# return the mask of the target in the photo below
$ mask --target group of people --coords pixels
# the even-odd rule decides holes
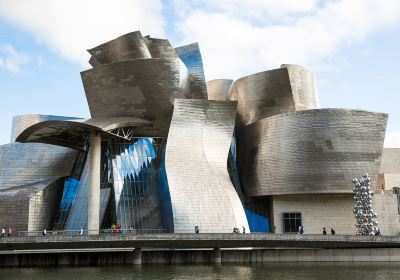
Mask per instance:
[[[239,228],[235,226],[233,229],[233,233],[240,233],[240,229]],[[196,234],[200,233],[199,226],[197,225],[194,227],[195,231]],[[246,230],[244,226],[242,226],[242,233],[245,234],[246,232]]]
[[[324,235],[328,234],[327,233],[326,229],[327,228],[323,227],[323,233],[322,231],[323,235]],[[335,235],[336,232],[335,231],[332,227],[331,230],[331,234],[334,235]]]
[[[298,229],[298,234],[304,234],[304,226],[300,225]],[[324,226],[323,229],[322,234],[325,235],[327,234],[326,228]],[[331,234],[334,235],[335,235],[336,232],[335,231],[332,227],[331,230]]]
[[[12,234],[12,230],[11,227],[8,227],[7,232],[3,227],[0,231],[0,233],[1,237],[5,237],[7,233],[8,238],[9,236],[10,238]]]
[[[240,233],[240,229],[238,227],[234,227],[233,229],[233,233]],[[242,226],[242,233],[245,234],[246,232],[246,230],[244,226]]]

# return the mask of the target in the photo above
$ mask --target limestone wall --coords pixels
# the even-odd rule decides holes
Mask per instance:
[[[330,234],[330,228],[333,227],[337,234],[355,234],[356,229],[354,225],[356,221],[353,214],[354,203],[352,194],[335,195],[296,195],[274,196],[273,199],[273,212],[274,224],[276,228],[276,233],[283,233],[283,213],[292,212],[301,212],[302,220],[302,225],[304,226],[305,234],[322,234],[322,228],[325,227]]]

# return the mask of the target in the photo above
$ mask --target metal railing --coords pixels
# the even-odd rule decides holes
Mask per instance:
[[[168,233],[168,231],[164,229],[100,229],[99,231],[95,230],[96,231],[82,230],[58,230],[46,231],[46,233],[43,231],[18,231],[16,235],[20,237],[41,236],[60,236],[58,235],[67,236],[72,236],[95,235],[126,235],[147,234],[164,233]]]

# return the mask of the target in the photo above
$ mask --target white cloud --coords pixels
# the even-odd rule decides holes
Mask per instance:
[[[384,147],[387,148],[400,148],[400,132],[387,132],[385,138]]]
[[[112,1],[102,0],[70,0],[66,1],[46,0],[0,0],[0,16],[32,33],[37,40],[49,46],[52,50],[66,58],[87,66],[88,55],[86,50],[120,35],[140,29],[143,33],[158,36],[164,36],[164,21],[162,15],[162,9],[161,0],[116,0]]]
[[[212,10],[215,12],[222,12],[238,18],[246,18],[264,22],[273,19],[282,19],[282,17],[309,12],[315,10],[319,1],[320,0],[278,0],[280,1],[272,0],[217,0],[219,1],[211,0],[173,0],[174,4],[178,12],[182,16],[188,14],[195,9],[203,9]]]
[[[310,4],[309,13],[298,15],[295,20],[272,25],[256,23],[251,20],[235,17],[229,12],[216,9],[212,11],[204,9],[189,9],[187,16],[176,22],[176,26],[183,38],[182,43],[198,41],[202,51],[205,64],[207,79],[218,78],[237,78],[244,75],[276,67],[283,63],[293,63],[308,66],[315,64],[326,58],[335,54],[341,46],[361,41],[374,32],[390,27],[400,22],[400,0],[342,0],[340,1],[329,1],[319,7],[315,7],[315,1]],[[246,11],[247,1],[242,4],[237,3],[236,9]],[[207,4],[209,0],[204,0]]]
[[[22,52],[18,52],[13,46],[9,45],[1,45],[0,48],[0,68],[3,68],[15,74],[23,71],[22,66],[30,62],[30,56]]]

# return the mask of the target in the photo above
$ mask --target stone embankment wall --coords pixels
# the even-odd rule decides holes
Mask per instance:
[[[252,263],[275,262],[400,262],[400,248],[364,248],[362,249],[272,249],[222,250],[220,259],[221,263]],[[125,251],[123,252],[94,252],[58,253],[47,253],[0,255],[0,267],[46,267],[69,266],[94,266],[117,265],[135,265],[135,255],[133,251]],[[141,259],[141,264],[176,264],[199,263],[219,263],[219,259],[216,259],[213,250],[152,250],[142,252]]]

